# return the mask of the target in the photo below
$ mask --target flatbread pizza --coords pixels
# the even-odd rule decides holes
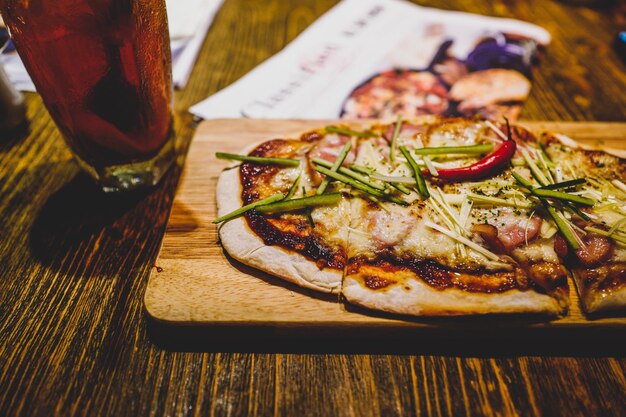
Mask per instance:
[[[573,278],[586,312],[625,308],[626,296],[626,162],[616,156],[566,145],[560,136],[546,133],[537,135],[519,126],[474,119],[450,119],[427,116],[388,123],[325,126],[294,138],[270,139],[236,155],[218,153],[217,157],[236,161],[220,175],[217,192],[219,235],[226,252],[239,261],[302,286],[319,291],[341,294],[347,302],[386,312],[422,316],[520,313],[533,313],[557,316],[568,314],[570,282]]]

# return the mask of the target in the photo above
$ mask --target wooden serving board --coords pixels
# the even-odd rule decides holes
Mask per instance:
[[[327,124],[332,121],[266,120],[237,119],[204,121],[199,127],[191,145],[158,259],[152,272],[145,296],[145,308],[149,317],[162,324],[235,329],[259,329],[263,332],[309,333],[317,331],[344,334],[349,331],[353,334],[436,332],[444,334],[470,332],[493,333],[495,327],[502,331],[518,332],[566,330],[599,329],[614,331],[626,329],[626,318],[608,317],[589,319],[582,314],[574,286],[570,285],[571,311],[565,318],[549,321],[542,317],[494,316],[418,319],[387,315],[347,305],[339,300],[338,295],[326,295],[303,289],[246,266],[228,257],[218,242],[217,227],[210,222],[216,217],[215,188],[220,172],[230,163],[215,159],[215,151],[236,153],[252,143],[279,137],[295,137],[298,133]],[[626,151],[626,123],[521,122],[536,131],[549,130],[565,134],[587,145]]]

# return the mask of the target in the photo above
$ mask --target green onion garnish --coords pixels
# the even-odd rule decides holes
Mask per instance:
[[[408,150],[404,146],[400,146],[400,150],[407,160],[413,172],[419,194],[425,199],[429,198],[430,196],[424,177],[420,168]]]
[[[360,132],[345,128],[341,128],[334,126],[327,126],[324,130],[328,133],[334,133],[349,136],[366,138],[377,137],[375,133],[368,131],[364,132]]]
[[[565,209],[577,215],[581,218],[586,221],[590,221],[590,217],[583,212],[571,202],[566,202],[565,205]]]
[[[600,229],[590,226],[584,228],[586,229],[584,230],[589,231],[595,233],[602,236],[609,237],[622,244],[626,244],[626,238],[611,233],[604,230]]]
[[[374,174],[376,172],[373,169],[358,165],[354,164],[350,165],[350,167],[353,171],[370,176]]]
[[[595,200],[588,198],[572,194],[552,190],[537,188],[531,190],[532,194],[538,197],[549,198],[555,199],[563,201],[567,201],[587,206],[593,206],[596,202]]]
[[[390,158],[392,162],[395,162],[396,144],[402,125],[402,116],[398,115],[396,123],[391,140],[390,153]]]
[[[593,200],[565,193],[549,190],[534,187],[531,183],[515,172],[511,173],[517,181],[534,195],[539,197],[550,216],[551,216],[562,235],[572,249],[576,250],[580,248],[577,237],[569,224],[556,209],[549,204],[546,198],[552,198],[562,200],[566,207],[573,210],[583,218],[588,217],[571,203],[575,202],[587,205],[592,205],[595,203]],[[578,201],[574,201],[575,197]]]
[[[336,172],[343,163],[348,154],[350,150],[352,145],[351,141],[348,141],[344,146],[340,152],[337,158],[330,169]],[[330,182],[329,178],[325,178],[318,188],[316,194],[319,195],[323,194]]]
[[[491,196],[481,195],[472,193],[468,193],[467,196],[469,200],[474,202],[481,203],[485,203],[504,206],[509,206],[517,208],[522,208],[527,209],[533,206],[531,203],[520,201],[513,199],[504,199]]]
[[[305,210],[308,221],[311,228],[315,228],[315,224],[313,219],[312,216],[312,211],[310,207],[307,207]]]
[[[315,168],[315,170],[321,173],[326,175],[331,178],[340,182],[350,185],[358,190],[362,191],[370,195],[381,198],[384,198],[397,204],[403,205],[407,205],[407,203],[403,201],[388,195],[365,184],[359,182],[347,176],[318,165]]]
[[[341,167],[336,171],[354,179],[380,191],[384,191],[386,188],[383,186],[375,183],[371,181],[363,175],[350,169],[343,167]],[[332,163],[322,159],[318,158],[313,158],[312,161],[315,164],[322,166],[326,168],[332,169]]]
[[[287,200],[291,199],[294,195],[300,183],[302,175],[302,170],[290,188],[287,195],[286,194],[285,200]]]
[[[543,156],[543,157],[547,163],[553,163],[552,159],[550,157],[547,153],[543,144],[541,143],[539,143],[539,148]]]
[[[341,193],[330,193],[328,194],[311,196],[309,197],[299,198],[277,202],[256,207],[256,210],[260,212],[274,213],[291,211],[304,209],[316,206],[331,205],[337,204],[341,199]]]
[[[414,150],[413,152],[417,155],[437,155],[460,154],[480,154],[487,153],[493,150],[493,144],[478,144],[480,145],[458,146],[430,147],[426,147]]]
[[[512,175],[521,185],[530,190],[531,190],[534,188],[533,184],[528,181],[525,179],[518,173],[514,171],[513,170]]]
[[[565,239],[572,249],[577,250],[581,247],[580,246],[575,235],[575,233],[563,217],[557,212],[555,208],[551,206],[546,202],[544,202],[544,206],[554,221],[557,227],[561,233],[564,239]]]
[[[582,178],[571,180],[570,180],[544,186],[540,187],[541,189],[554,190],[568,188],[572,187],[586,183],[586,179]]]
[[[407,195],[411,194],[411,190],[405,186],[401,184],[397,183],[389,183],[390,186],[396,189],[406,195]]]
[[[291,167],[296,167],[300,165],[300,161],[296,159],[286,158],[276,158],[258,157],[242,155],[219,152],[217,152],[216,155],[218,159],[235,160],[260,164],[265,165],[277,165]]]
[[[523,186],[529,190],[533,195],[541,199],[550,198],[560,200],[563,202],[575,203],[588,206],[593,206],[596,202],[595,200],[588,198],[563,192],[551,190],[546,187],[542,187],[538,188],[533,186],[530,182],[526,180],[519,174],[513,171],[512,174],[515,179]]]
[[[549,185],[549,181],[542,171],[540,170],[526,150],[520,148],[520,153],[521,153],[525,161],[529,167],[532,174],[535,179],[543,186]]]
[[[260,206],[269,204],[274,203],[281,200],[285,197],[283,194],[279,193],[266,198],[257,201],[244,206],[234,211],[216,219],[212,221],[215,224],[230,220],[235,218],[247,212]]]

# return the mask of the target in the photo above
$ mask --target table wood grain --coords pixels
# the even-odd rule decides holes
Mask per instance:
[[[448,415],[453,416],[502,415],[619,416],[626,410],[626,386],[623,333],[614,340],[570,337],[536,344],[493,337],[468,343],[457,340],[351,339],[256,339],[206,338],[196,332],[171,333],[147,320],[141,307],[149,273],[154,264],[181,171],[184,155],[159,186],[150,191],[120,196],[103,195],[79,172],[37,95],[28,95],[29,132],[21,137],[1,139],[0,154],[0,416],[147,416],[328,415],[341,416]],[[605,7],[594,9],[545,0],[420,1],[425,5],[529,20],[547,28],[554,36],[521,117],[536,120],[626,121],[626,67],[610,47],[614,35],[626,25],[624,2],[604,2]],[[186,108],[227,85],[279,50],[336,2],[331,0],[226,0],[207,38],[187,89],[176,94],[178,145],[183,156],[196,128]]]

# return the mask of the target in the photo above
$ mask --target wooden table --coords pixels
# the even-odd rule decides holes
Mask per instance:
[[[455,340],[416,341],[396,339],[231,340],[199,337],[198,332],[174,335],[147,322],[141,306],[148,276],[156,257],[181,170],[179,164],[154,191],[121,196],[102,196],[76,167],[37,95],[28,95],[29,135],[0,144],[0,416],[80,416],[321,415],[557,415],[561,416],[622,415],[626,409],[626,385],[623,334],[615,340],[603,338],[598,346],[576,337],[522,343],[494,338],[467,342]],[[584,9],[552,1],[479,1],[424,1],[428,5],[524,19],[545,26],[554,36],[521,117],[538,120],[626,120],[626,67],[609,47],[614,35],[626,24],[625,8]],[[179,143],[185,151],[195,126],[187,107],[234,81],[286,44],[336,2],[329,0],[227,0],[208,36],[188,87],[177,95]]]

